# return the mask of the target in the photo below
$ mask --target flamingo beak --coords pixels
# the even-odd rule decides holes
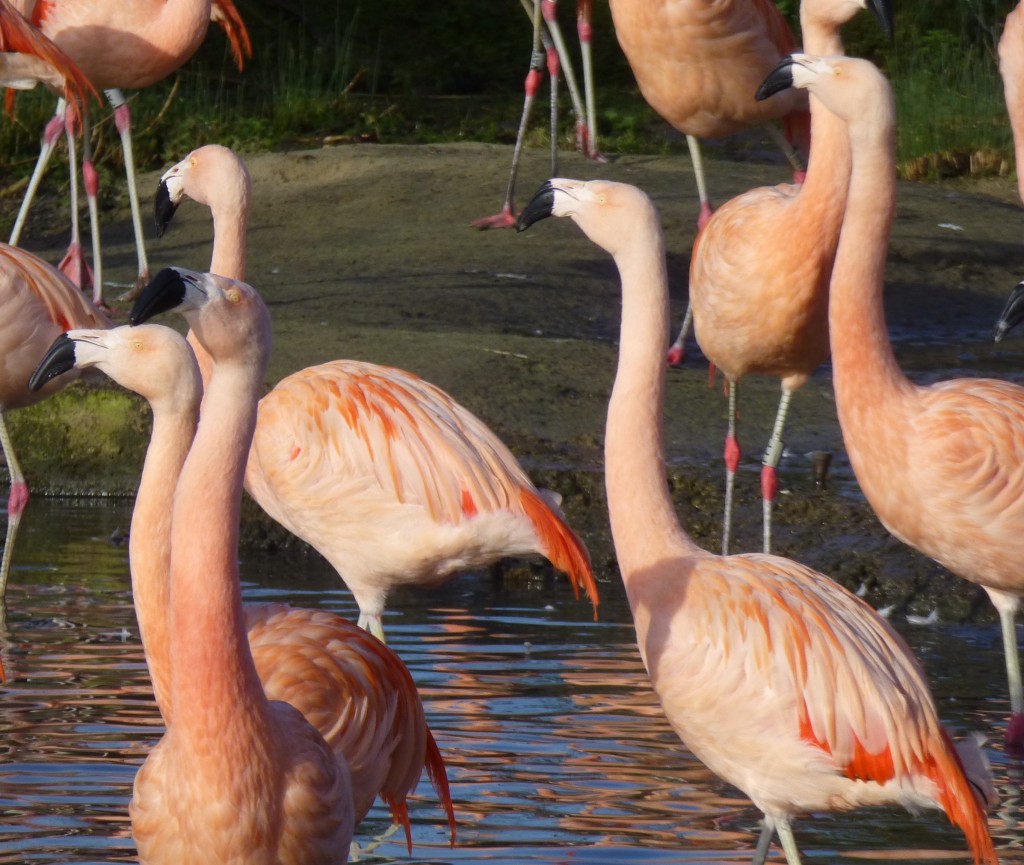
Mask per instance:
[[[52,379],[74,368],[76,363],[75,342],[64,333],[59,335],[52,344],[28,381],[28,391],[36,392]]]
[[[521,212],[516,222],[516,232],[522,232],[538,221],[552,216],[554,205],[555,190],[550,180],[541,186]]]

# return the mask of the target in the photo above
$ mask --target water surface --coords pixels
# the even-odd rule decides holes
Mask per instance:
[[[513,581],[479,574],[460,577],[435,592],[397,595],[385,624],[392,646],[410,666],[447,765],[458,819],[458,844],[449,848],[442,814],[425,780],[412,807],[414,854],[408,857],[401,834],[389,834],[388,813],[378,805],[357,831],[360,861],[432,863],[610,863],[749,862],[761,816],[743,795],[717,779],[684,750],[662,716],[636,652],[631,622],[619,585],[604,585],[601,622],[592,622],[588,605],[575,600],[562,580]],[[91,863],[135,860],[127,814],[133,776],[163,730],[152,698],[131,603],[125,533],[130,519],[130,502],[115,500],[35,500],[27,511],[10,585],[3,657],[11,681],[0,692],[0,863]],[[957,736],[974,729],[992,734],[986,747],[1004,800],[991,822],[1003,862],[1024,862],[1020,766],[1004,757],[1000,737],[1007,709],[1001,648],[997,626],[901,626],[930,674],[943,717]],[[914,817],[893,808],[804,818],[795,829],[808,864],[869,859],[906,862],[969,862],[963,837],[936,812]],[[245,554],[241,563],[246,601],[284,601],[355,616],[353,601],[326,567],[313,559]]]

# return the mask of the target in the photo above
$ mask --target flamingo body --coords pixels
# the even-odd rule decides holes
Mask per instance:
[[[798,813],[886,804],[940,808],[963,829],[977,861],[996,862],[981,802],[976,798],[958,754],[943,731],[923,673],[906,644],[875,611],[827,577],[790,560],[763,554],[716,556],[697,547],[679,524],[664,476],[662,417],[665,371],[658,337],[668,324],[668,291],[663,241],[657,215],[647,196],[634,187],[604,181],[551,180],[522,212],[521,227],[546,216],[570,216],[591,240],[612,254],[621,274],[623,299],[619,363],[609,408],[605,442],[606,482],[613,538],[643,660],[666,715],[688,749],[728,782],[743,790],[767,816],[755,862],[763,863],[772,830],[778,831],[790,865],[800,861],[788,822]],[[980,788],[991,789],[991,780],[981,773]]]
[[[997,46],[1000,73],[1003,81],[1004,93],[1014,143],[1019,195],[1024,199],[1024,112],[1024,6],[1018,4],[1006,17],[1004,27]]]
[[[360,606],[360,622],[382,637],[381,619],[387,595],[395,587],[437,583],[461,570],[484,566],[504,556],[540,554],[568,575],[577,593],[581,585],[597,607],[598,595],[587,551],[547,495],[534,486],[509,450],[487,426],[445,392],[414,375],[399,369],[352,360],[338,360],[300,370],[281,381],[260,402],[257,425],[246,473],[246,489],[269,515],[318,550],[340,573]],[[214,219],[213,272],[243,278],[245,265],[245,239],[251,184],[244,163],[226,147],[206,146],[194,151],[164,174],[158,196],[158,224],[165,224],[185,195],[210,206]],[[189,336],[203,369],[206,352],[197,334]]]
[[[851,156],[843,122],[812,100],[810,105],[813,148],[803,184],[755,188],[732,199],[716,211],[699,234],[692,253],[689,284],[694,328],[698,343],[711,364],[725,374],[732,391],[748,373],[780,377],[783,393],[762,471],[765,552],[771,552],[771,510],[777,487],[777,467],[782,449],[782,434],[791,396],[828,356],[828,288],[845,206]],[[841,54],[840,27],[869,4],[885,28],[890,30],[891,8],[886,0],[805,0],[800,9],[806,49],[821,54]],[[732,494],[739,453],[735,430],[736,393],[732,393],[726,450],[727,486],[723,534],[723,554],[729,552]]]

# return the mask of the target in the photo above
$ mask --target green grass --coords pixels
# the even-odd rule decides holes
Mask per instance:
[[[200,53],[173,78],[131,98],[137,162],[145,170],[165,166],[200,144],[215,141],[244,152],[318,146],[326,139],[414,143],[462,140],[508,143],[514,142],[529,44],[529,24],[513,0],[485,4],[456,2],[426,9],[410,0],[392,0],[362,7],[336,1],[291,0],[281,3],[238,0],[254,39],[254,57],[242,74],[234,70],[223,36],[211,33]],[[861,15],[844,30],[848,52],[880,62],[893,79],[898,111],[898,161],[905,176],[929,179],[955,174],[1004,171],[1012,164],[1012,145],[994,53],[995,38],[1010,0],[903,0],[898,7],[896,47],[889,46],[869,15]],[[607,4],[595,5],[595,56],[600,147],[608,154],[686,149],[667,134],[667,127],[642,100],[614,40]],[[45,93],[18,96],[16,121],[0,123],[1,189],[28,174],[54,99]],[[119,172],[122,159],[108,111],[103,113],[94,137],[98,165]],[[530,146],[547,146],[546,93],[537,106]],[[562,147],[572,147],[573,123],[567,98],[563,98]],[[573,44],[573,3],[561,3],[564,30]],[[783,10],[794,15],[796,3],[787,1]]]

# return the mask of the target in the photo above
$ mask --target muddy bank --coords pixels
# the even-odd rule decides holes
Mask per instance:
[[[458,144],[433,146],[361,145],[249,157],[255,192],[249,239],[249,280],[263,292],[274,318],[276,342],[267,382],[307,365],[346,356],[405,367],[442,386],[489,423],[521,458],[536,480],[561,492],[571,521],[587,541],[606,592],[620,591],[607,525],[601,468],[604,413],[614,368],[619,309],[618,280],[610,260],[566,221],[550,221],[518,236],[510,231],[478,232],[469,221],[500,209],[510,153],[506,146]],[[1021,275],[1024,216],[1011,181],[994,180],[980,190],[902,183],[888,273],[887,315],[904,369],[925,379],[958,374],[1015,375],[1024,354],[1024,341],[993,346],[990,331],[1006,293]],[[777,510],[777,550],[826,571],[854,589],[866,585],[870,602],[926,614],[936,607],[945,621],[992,615],[976,591],[890,538],[860,498],[845,461],[826,367],[795,397],[781,476],[785,493]],[[79,386],[61,400],[11,416],[16,446],[35,490],[123,493],[135,484],[145,444],[146,414],[136,401],[119,396],[96,411],[96,399]],[[684,524],[707,546],[718,547],[726,403],[719,383],[709,389],[707,365],[691,342],[685,367],[669,372],[666,418],[670,478]],[[686,303],[686,277],[698,203],[686,156],[623,156],[601,166],[566,152],[559,172],[567,176],[608,178],[634,183],[649,193],[661,210],[669,257],[673,310],[679,318]],[[740,441],[746,452],[740,483],[736,550],[757,549],[760,535],[759,462],[778,398],[777,380],[750,380],[742,390]],[[175,263],[201,269],[209,263],[210,220],[205,208],[186,202],[165,238],[148,243],[152,270]],[[104,230],[108,295],[113,301],[134,278],[135,266],[125,196],[110,195]],[[787,181],[788,171],[776,162],[721,160],[710,162],[710,183],[719,202],[755,185]],[[58,192],[38,212],[26,233],[25,245],[56,261],[65,242]],[[522,204],[549,172],[547,153],[528,150],[518,198]],[[247,538],[271,548],[295,547],[248,509]],[[829,484],[816,486],[808,454],[816,450],[833,454]],[[156,189],[156,173],[140,182],[144,200]],[[99,415],[103,429],[93,432],[87,419]]]

